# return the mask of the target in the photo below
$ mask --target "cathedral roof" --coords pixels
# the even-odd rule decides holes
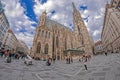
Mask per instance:
[[[46,21],[45,26],[49,28],[50,29],[52,29],[52,26],[57,25],[58,28],[64,28],[70,30],[71,30],[71,29],[62,24],[61,24],[56,21],[46,18]]]

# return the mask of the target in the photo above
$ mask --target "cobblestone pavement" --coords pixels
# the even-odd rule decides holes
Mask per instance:
[[[88,68],[87,72],[84,68],[83,64],[76,60],[72,63],[70,64],[66,64],[65,61],[57,61],[50,66],[46,66],[45,61],[34,61],[34,65],[28,66],[27,66],[23,63],[24,61],[20,59],[21,60],[12,60],[12,62],[10,63],[5,63],[5,59],[4,58],[0,58],[0,80],[120,80],[120,54],[109,54],[108,56],[102,55],[95,56],[88,62],[87,63]]]

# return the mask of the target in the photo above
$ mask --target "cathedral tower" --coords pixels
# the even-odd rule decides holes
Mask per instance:
[[[38,26],[44,26],[45,25],[46,17],[46,13],[47,15],[46,11],[46,9],[42,14],[39,19]]]
[[[92,51],[92,47],[90,37],[87,29],[84,23],[84,21],[83,21],[81,16],[79,12],[76,8],[74,4],[75,3],[72,3],[73,7],[73,19],[74,29],[74,33],[76,41],[76,48],[82,48],[80,47],[84,46],[85,53],[89,54],[90,53],[91,55]]]
[[[48,56],[52,58],[56,58],[57,60],[64,59],[65,59],[66,53],[65,55],[65,51],[70,50],[68,49],[74,48],[78,50],[78,49],[82,49],[81,48],[85,50],[85,53],[91,53],[91,47],[89,34],[85,25],[79,12],[76,8],[74,4],[75,3],[71,3],[73,4],[73,17],[74,29],[74,33],[73,31],[69,29],[65,26],[55,21],[48,19],[46,15],[47,15],[45,10],[41,15],[39,19],[37,28],[35,34],[33,42],[32,51],[31,49],[32,56],[36,58],[41,58],[39,59],[43,60],[47,59]],[[75,53],[74,55],[76,55]]]
[[[45,25],[46,18],[46,14],[47,14],[45,10],[41,15],[38,22],[38,27],[36,28],[36,32],[35,33],[33,42],[32,51],[33,55],[36,55],[33,53],[36,53],[37,48],[37,44],[39,43],[37,43],[39,35],[40,35],[40,28],[44,27]]]
[[[46,9],[41,15],[38,22],[38,26],[36,30],[36,33],[39,33],[40,32],[40,28],[44,26],[45,26],[46,18],[46,13],[47,15],[46,11]],[[35,34],[35,37],[36,41],[39,35],[37,34]]]

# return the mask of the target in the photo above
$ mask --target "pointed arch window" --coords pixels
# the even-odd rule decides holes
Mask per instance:
[[[49,47],[48,44],[46,44],[44,50],[46,55],[47,54],[48,54]]]
[[[53,38],[52,43],[53,43],[52,46],[52,50],[54,53],[55,49],[55,36],[53,31],[53,33],[52,40]]]
[[[40,41],[37,45],[37,48],[36,53],[40,53],[41,49],[41,46]]]
[[[49,39],[50,37],[50,31],[49,33]]]
[[[39,30],[38,36],[41,36],[41,30]]]
[[[44,35],[44,31],[42,31],[42,38]]]
[[[47,38],[47,30],[46,33],[45,37]]]
[[[80,36],[80,30],[79,26],[77,26],[78,28],[78,33]]]
[[[57,35],[56,40],[56,45],[58,49],[59,46],[59,40]]]
[[[84,45],[83,35],[81,34],[82,45]]]
[[[67,41],[65,37],[65,42],[64,46],[65,44],[65,49],[67,49]]]

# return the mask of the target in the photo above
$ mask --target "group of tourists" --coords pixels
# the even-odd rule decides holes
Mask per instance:
[[[88,62],[91,58],[91,55],[82,55],[79,59],[80,62],[82,62],[85,68],[85,70],[88,70],[87,65],[87,60]],[[53,61],[54,64],[56,59],[53,57],[54,58],[50,58],[50,56],[48,56],[46,61],[46,65],[49,66],[50,66]],[[65,57],[66,63],[67,64],[73,63],[73,59],[72,56],[67,56]]]
[[[0,57],[6,58],[5,59],[7,63],[10,63],[12,58],[16,59],[23,58],[27,55],[24,54],[16,53],[15,52],[10,50],[6,50],[3,48],[1,49],[0,50]]]
[[[21,55],[17,53],[17,54],[13,52],[10,50],[0,49],[0,56],[5,58],[7,63],[10,63],[12,58],[19,59],[20,57],[23,58],[26,56],[22,54],[23,55]],[[86,62],[91,58],[91,55],[81,55],[83,56],[79,58],[79,61],[83,63],[84,64],[85,70],[87,70],[87,66]],[[55,55],[52,59],[50,56],[47,56],[46,63],[47,66],[50,66],[53,61],[54,64],[56,59]],[[73,63],[73,59],[72,56],[66,56],[65,59],[67,64]]]

